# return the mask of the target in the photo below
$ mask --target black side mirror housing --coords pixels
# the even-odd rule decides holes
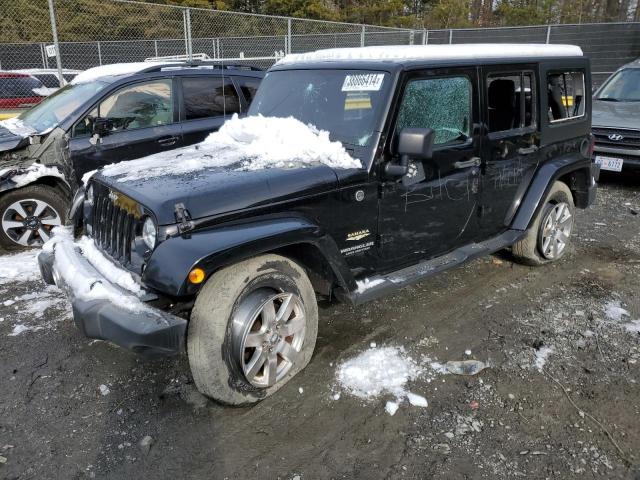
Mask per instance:
[[[432,158],[433,152],[433,145],[435,134],[434,130],[427,128],[406,128],[400,131],[398,139],[397,153],[402,157],[406,155],[408,157],[422,160]]]
[[[93,134],[102,137],[108,135],[113,128],[113,120],[106,118],[97,117],[93,119],[92,130]]]
[[[385,173],[390,176],[395,177],[407,175],[409,162],[410,158],[421,160],[426,160],[432,158],[435,133],[433,129],[427,128],[403,128],[398,136],[396,152],[400,157],[400,163],[388,163],[385,168]]]

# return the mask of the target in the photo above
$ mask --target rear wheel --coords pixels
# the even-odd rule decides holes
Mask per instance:
[[[573,226],[575,209],[571,192],[565,183],[557,181],[553,185],[545,200],[544,205],[523,239],[513,245],[512,250],[517,260],[528,265],[540,265],[555,261],[563,257],[568,249]]]
[[[287,258],[275,255],[265,255],[222,269],[211,276],[199,295],[192,311],[187,338],[188,357],[195,383],[202,393],[220,402],[236,405],[253,403],[273,394],[308,364],[315,346],[318,317],[315,294],[307,275],[301,267]]]
[[[63,225],[67,223],[66,213],[67,209],[67,203],[63,195],[49,187],[41,185],[33,185],[11,191],[0,197],[0,246],[10,250],[32,247],[39,247],[50,238],[52,229],[57,226]]]

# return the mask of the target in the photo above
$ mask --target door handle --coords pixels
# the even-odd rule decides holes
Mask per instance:
[[[538,147],[536,145],[532,145],[528,147],[523,147],[519,148],[517,152],[521,155],[525,155],[529,154],[534,153],[538,150]]]
[[[473,167],[477,167],[481,165],[481,161],[480,157],[472,157],[472,158],[466,161],[459,161],[454,163],[454,168],[459,169],[463,169]]]
[[[161,145],[162,146],[171,146],[177,143],[178,138],[174,136],[169,136],[171,137],[164,137],[157,140],[157,143]]]

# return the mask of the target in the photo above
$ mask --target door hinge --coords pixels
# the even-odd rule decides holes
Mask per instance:
[[[185,207],[183,203],[176,203],[175,206],[175,217],[178,224],[177,228],[180,234],[182,234],[190,231],[194,229],[194,224],[187,209]]]

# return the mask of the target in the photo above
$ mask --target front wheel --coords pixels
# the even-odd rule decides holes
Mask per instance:
[[[53,228],[68,223],[66,214],[68,206],[64,196],[54,189],[43,185],[30,185],[22,188],[10,191],[0,197],[0,246],[10,250],[33,247],[39,247],[51,237]]]
[[[523,239],[513,245],[512,251],[516,259],[528,265],[541,265],[558,260],[564,256],[568,248],[573,227],[575,208],[571,192],[565,183],[557,181],[553,185],[542,208]]]
[[[220,270],[211,276],[199,294],[191,314],[187,337],[187,350],[194,381],[201,392],[213,399],[226,404],[237,405],[253,403],[273,394],[309,363],[314,349],[318,325],[318,314],[315,294],[305,271],[293,261],[277,255],[263,255]]]

